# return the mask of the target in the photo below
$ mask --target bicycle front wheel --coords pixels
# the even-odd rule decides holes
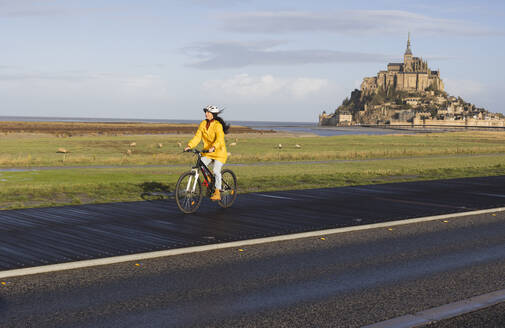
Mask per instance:
[[[202,191],[202,187],[199,179],[196,179],[194,172],[190,171],[185,173],[180,176],[176,185],[175,192],[176,203],[181,211],[185,213],[194,213],[198,209],[201,204],[202,198],[203,196]]]
[[[237,197],[237,180],[234,172],[228,169],[222,170],[222,185],[221,200],[217,202],[221,207],[226,208],[231,207]]]

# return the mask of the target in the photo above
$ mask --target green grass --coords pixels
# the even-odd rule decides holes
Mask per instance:
[[[401,159],[367,160],[313,164],[286,164],[266,163],[260,165],[227,166],[237,173],[240,192],[284,190],[343,186],[462,177],[500,175],[505,174],[505,154],[468,156],[463,153],[446,157],[405,158]],[[124,168],[104,169],[98,168],[82,169],[46,170],[22,172],[1,172],[0,177],[0,208],[4,209],[71,204],[94,203],[141,200],[142,192],[150,190],[153,186],[173,190],[178,177],[183,172],[189,169],[189,163],[187,167],[135,168]]]

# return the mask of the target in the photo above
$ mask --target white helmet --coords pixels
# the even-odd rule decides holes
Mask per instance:
[[[208,105],[210,106],[207,106],[203,109],[205,113],[207,111],[213,114],[218,114],[222,112],[222,110],[218,108],[219,107],[212,105]]]

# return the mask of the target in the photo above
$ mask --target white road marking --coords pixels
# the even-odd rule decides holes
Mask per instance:
[[[313,199],[321,199],[321,197],[317,195],[310,195],[307,193],[299,194],[287,192],[284,192],[284,194],[289,195],[294,195],[300,200],[304,198]]]
[[[78,261],[66,263],[56,264],[27,268],[0,271],[0,279],[10,277],[67,270],[126,262],[143,260],[162,257],[193,253],[207,251],[230,248],[247,246],[266,243],[275,242],[326,235],[388,227],[424,222],[456,218],[473,215],[477,215],[505,211],[505,207],[501,207],[490,209],[473,211],[432,216],[393,221],[364,225],[322,230],[269,237],[215,244],[151,252],[119,256],[99,259]]]
[[[431,322],[447,319],[478,310],[486,308],[505,301],[505,289],[497,291],[456,302],[444,305],[423,311],[391,319],[362,327],[363,328],[410,328],[422,326]]]
[[[355,187],[349,187],[349,189],[358,191],[362,191],[375,193],[388,194],[394,194],[395,192],[396,191],[386,190],[379,190],[375,188]]]
[[[297,200],[294,198],[287,197],[277,196],[269,195],[261,194],[256,194],[254,195],[265,197],[271,198],[284,199]]]
[[[505,195],[500,194],[484,193],[473,193],[471,194],[482,195],[487,196],[498,197],[505,198]]]

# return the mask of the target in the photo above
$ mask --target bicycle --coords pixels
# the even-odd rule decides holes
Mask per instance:
[[[184,213],[195,213],[200,206],[203,198],[203,187],[207,187],[207,197],[209,197],[215,192],[215,178],[206,165],[202,162],[202,153],[207,153],[208,151],[200,151],[195,149],[186,151],[194,153],[197,157],[196,163],[192,170],[184,173],[178,179],[175,189],[175,194],[176,202],[180,210]],[[222,184],[221,199],[217,203],[223,208],[227,208],[231,207],[237,197],[237,181],[235,173],[228,169],[224,169],[221,174],[222,176]],[[203,183],[200,179],[200,173],[203,178]]]

